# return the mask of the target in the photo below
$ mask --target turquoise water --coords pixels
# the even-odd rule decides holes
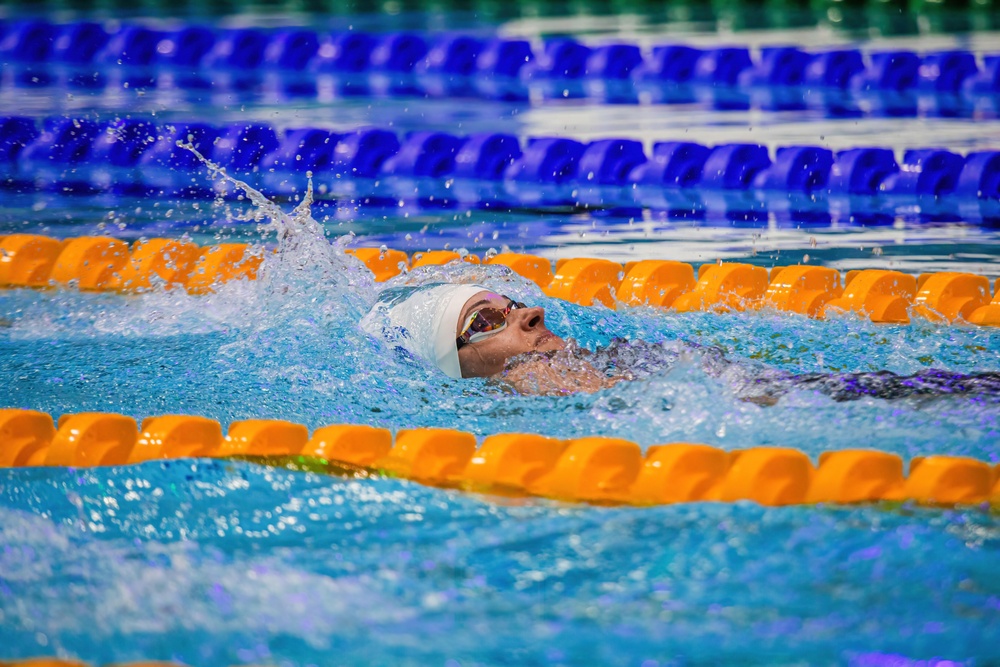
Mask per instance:
[[[0,469],[0,660],[41,655],[75,657],[96,663],[168,658],[198,667],[226,664],[324,665],[856,665],[1000,664],[1000,518],[980,508],[942,510],[904,506],[763,508],[749,503],[609,508],[484,497],[388,479],[345,479],[233,461],[187,460],[85,470]],[[308,424],[364,423],[387,427],[444,426],[484,435],[522,430],[563,438],[608,434],[649,445],[674,441],[704,442],[730,450],[757,445],[793,445],[815,458],[829,448],[872,447],[902,455],[953,454],[1000,462],[1000,406],[994,398],[963,396],[836,402],[826,395],[799,388],[768,408],[743,400],[746,382],[769,372],[1000,372],[1000,329],[915,323],[906,327],[874,325],[849,316],[820,321],[772,312],[719,315],[581,307],[545,297],[536,286],[497,267],[454,266],[419,270],[390,284],[474,279],[524,302],[546,306],[548,327],[594,351],[619,338],[681,352],[677,362],[593,395],[520,397],[494,381],[449,379],[359,329],[357,323],[384,288],[342,250],[351,245],[534,252],[549,258],[596,256],[614,259],[737,260],[768,266],[796,263],[912,272],[959,270],[1000,277],[1000,230],[902,210],[869,227],[843,216],[810,224],[775,219],[735,222],[715,208],[699,220],[677,220],[656,209],[598,212],[552,208],[494,213],[471,206],[431,211],[406,197],[399,205],[358,206],[348,198],[316,202],[311,217],[291,215],[292,200],[258,220],[247,203],[174,201],[0,191],[0,233],[107,234],[129,240],[160,236],[267,244],[260,281],[227,284],[208,297],[161,291],[129,296],[60,290],[0,290],[0,405],[52,412],[111,411],[138,417],[185,412],[218,419],[281,418]],[[711,143],[752,140],[770,145],[942,145],[955,150],[998,148],[991,108],[975,118],[828,118],[818,110],[716,112],[703,105],[606,105],[548,100],[524,105],[469,101],[358,99],[303,100],[226,92],[190,99],[170,90],[74,92],[28,89],[0,97],[0,113],[81,114],[103,119],[125,112],[166,121],[192,118],[345,129],[365,124],[466,133],[484,130],[576,137],[636,136],[646,142],[680,138]],[[924,37],[916,46],[986,48],[992,35]],[[813,32],[740,33],[739,41],[757,44],[817,39]],[[550,23],[508,24],[506,34],[538,35]],[[706,348],[721,350],[732,365],[713,373]],[[609,38],[629,27],[589,27]]]
[[[969,665],[996,662],[1000,593],[995,572],[1000,534],[995,516],[974,512],[802,508],[766,509],[748,504],[703,504],[645,509],[607,509],[534,503],[513,506],[394,480],[342,480],[230,462],[186,461],[94,470],[8,470],[0,472],[0,531],[5,547],[0,554],[0,637],[8,657],[65,652],[99,662],[153,658],[182,660],[190,664],[613,665],[759,665],[918,664],[915,659],[950,658]]]
[[[7,658],[58,653],[101,663],[152,657],[189,663],[538,665],[901,664],[938,657],[979,664],[1000,660],[1000,586],[994,572],[1000,545],[998,516],[976,509],[758,507],[705,503],[648,509],[614,509],[486,498],[386,479],[348,480],[236,462],[197,460],[84,470],[30,469],[0,471],[0,640]],[[594,350],[619,336],[672,346],[677,341],[719,346],[737,370],[720,378],[705,372],[696,353],[652,376],[591,395],[552,398],[517,396],[486,380],[452,381],[362,332],[355,324],[380,291],[363,268],[311,220],[282,218],[289,233],[265,262],[260,281],[228,284],[207,298],[167,292],[130,296],[59,291],[0,291],[2,385],[6,404],[60,413],[101,409],[139,417],[169,412],[204,414],[224,422],[251,417],[279,417],[309,424],[368,423],[389,427],[448,426],[478,434],[524,430],[562,437],[611,434],[647,445],[677,440],[712,443],[729,449],[764,444],[795,445],[814,457],[828,448],[876,447],[905,456],[952,452],[997,461],[998,403],[971,397],[840,402],[810,391],[794,392],[768,408],[739,400],[739,379],[770,367],[794,372],[891,370],[905,375],[930,367],[968,372],[1000,369],[1000,331],[986,327],[876,326],[848,317],[823,322],[774,313],[676,315],[648,309],[585,308],[545,298],[535,286],[496,267],[457,266],[416,271],[401,282],[472,277],[516,298],[546,306],[548,326]]]

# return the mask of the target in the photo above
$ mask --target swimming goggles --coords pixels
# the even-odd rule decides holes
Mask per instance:
[[[461,349],[464,345],[478,342],[503,331],[507,325],[507,317],[512,310],[527,307],[524,303],[518,302],[503,296],[510,301],[508,306],[502,309],[491,307],[484,307],[472,313],[465,322],[460,335],[456,340],[457,349]]]

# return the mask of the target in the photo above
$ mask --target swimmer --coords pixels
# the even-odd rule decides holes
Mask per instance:
[[[819,391],[840,402],[868,397],[888,399],[963,394],[1000,398],[1000,373],[961,374],[932,369],[907,377],[888,372],[841,374],[795,374],[771,368],[741,365],[726,359],[721,349],[680,342],[662,344],[617,340],[594,354],[556,335],[546,327],[544,308],[526,305],[481,285],[439,284],[388,289],[361,322],[363,330],[398,344],[413,355],[433,363],[448,376],[455,379],[481,377],[500,381],[522,394],[557,395],[599,391],[621,382],[666,372],[684,356],[696,358],[708,376],[726,378],[743,400],[771,406],[783,395],[797,388]]]
[[[585,362],[562,367],[551,363],[552,353],[568,349],[569,343],[546,328],[544,308],[530,307],[480,285],[439,284],[425,287],[389,289],[362,322],[362,328],[375,335],[386,334],[415,356],[432,362],[450,378],[489,377],[503,381],[521,393],[554,394],[596,391],[613,385],[618,380],[601,373]]]

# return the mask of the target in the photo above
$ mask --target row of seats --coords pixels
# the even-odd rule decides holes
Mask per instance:
[[[254,28],[220,29],[194,25],[166,31],[131,23],[110,31],[101,24],[88,21],[57,25],[39,19],[0,24],[0,59],[26,64],[55,63],[77,66],[120,64],[136,67],[166,67],[188,72],[200,68],[246,72],[273,70],[288,72],[374,72],[462,77],[557,80],[653,81],[661,83],[751,87],[797,86],[819,88],[898,91],[916,89],[945,94],[995,94],[1000,92],[1000,54],[986,55],[980,63],[970,51],[952,50],[920,54],[901,50],[864,53],[854,48],[810,52],[794,47],[764,47],[756,59],[746,47],[697,48],[681,45],[659,45],[644,53],[637,45],[621,43],[591,47],[569,38],[549,39],[538,50],[528,41],[516,39],[485,39],[453,33],[431,35],[403,32],[372,35],[353,31],[322,33],[300,27],[266,31]]]
[[[911,315],[938,322],[1000,326],[1000,278],[991,301],[990,281],[985,276],[956,272],[940,272],[915,276],[895,271],[874,269],[850,271],[844,276],[834,269],[820,266],[777,266],[770,269],[738,262],[701,265],[696,273],[691,264],[666,260],[643,260],[620,264],[609,260],[586,258],[558,260],[553,271],[551,260],[531,254],[503,253],[481,259],[478,255],[445,250],[415,253],[411,259],[405,252],[386,248],[360,248],[347,251],[370,268],[377,281],[385,281],[407,270],[459,261],[501,265],[539,285],[548,296],[587,306],[650,306],[682,312],[729,312],[767,308],[816,318],[847,311],[879,323],[909,324]],[[246,244],[223,244],[203,248],[189,242],[162,238],[137,241],[131,249],[126,242],[108,237],[79,237],[61,241],[40,235],[18,234],[0,237],[0,287],[40,287],[71,284],[83,290],[143,291],[159,286],[203,294],[224,281],[255,278],[263,256]]]
[[[772,157],[765,145],[727,144],[711,147],[689,142],[659,142],[647,156],[640,141],[611,138],[582,143],[568,138],[540,137],[523,141],[510,134],[490,133],[456,136],[444,132],[416,131],[400,137],[390,130],[369,128],[343,133],[314,128],[296,128],[279,131],[267,125],[238,123],[219,128],[203,123],[180,123],[157,127],[147,120],[119,119],[102,123],[85,118],[49,117],[38,127],[32,118],[3,116],[0,120],[0,169],[6,170],[5,187],[34,182],[48,171],[52,188],[110,189],[121,194],[153,194],[171,186],[171,193],[212,196],[209,183],[192,182],[190,175],[202,162],[177,142],[188,142],[216,164],[238,173],[312,173],[368,178],[391,176],[437,179],[454,178],[550,186],[568,185],[737,191],[754,190],[815,194],[949,197],[1000,200],[1000,151],[972,152],[965,156],[941,149],[910,149],[899,164],[892,148],[855,148],[836,152],[820,146],[778,147]],[[130,170],[125,174],[108,175],[107,168]]]
[[[489,435],[480,446],[472,433],[440,428],[403,429],[394,436],[386,429],[363,425],[334,425],[318,428],[311,434],[305,425],[279,420],[257,419],[233,422],[225,436],[218,421],[196,416],[172,415],[145,418],[139,426],[131,417],[106,413],[66,414],[55,423],[50,415],[30,410],[4,409],[0,411],[0,467],[37,466],[83,467],[134,464],[152,460],[191,457],[308,457],[328,462],[331,471],[367,469],[425,484],[507,495],[528,495],[568,501],[607,504],[655,505],[702,501],[753,501],[770,507],[797,504],[903,501],[940,505],[1000,504],[1000,467],[967,457],[935,456],[913,458],[906,476],[902,459],[897,455],[865,449],[824,452],[816,465],[800,450],[780,447],[755,447],[729,452],[703,444],[672,443],[649,447],[644,454],[635,442],[605,436],[562,440],[531,434]]]

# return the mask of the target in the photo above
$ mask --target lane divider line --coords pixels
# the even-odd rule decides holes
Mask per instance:
[[[0,467],[58,466],[79,468],[140,463],[153,460],[195,457],[246,457],[282,465],[335,472],[347,470],[408,479],[422,484],[498,495],[543,497],[569,502],[644,506],[707,501],[723,502],[752,501],[767,507],[822,503],[845,504],[887,501],[942,506],[1000,504],[1000,467],[970,457],[939,455],[913,458],[906,475],[900,456],[867,448],[824,452],[816,465],[798,449],[764,446],[728,452],[705,444],[673,443],[651,446],[644,454],[635,442],[612,437],[587,437],[563,441],[535,434],[510,433],[487,436],[478,447],[474,434],[443,428],[402,429],[393,437],[388,430],[365,425],[327,425],[310,434],[306,426],[282,420],[255,419],[233,422],[224,437],[220,423],[203,417],[180,415],[148,417],[139,425],[131,417],[110,413],[63,414],[56,425],[47,413],[20,409],[0,409]]]
[[[1000,278],[992,293],[987,277],[961,272],[939,272],[916,276],[883,269],[853,270],[843,276],[833,268],[817,266],[777,266],[770,269],[738,262],[700,265],[697,275],[690,264],[667,260],[645,260],[621,264],[605,259],[577,258],[556,261],[555,267],[544,257],[519,253],[502,253],[482,259],[475,254],[444,250],[414,253],[412,257],[393,249],[359,248],[346,251],[368,266],[377,281],[385,281],[407,270],[458,261],[476,264],[502,265],[540,286],[546,295],[586,306],[600,304],[610,308],[648,306],[679,312],[736,312],[769,309],[819,318],[848,312],[876,323],[909,324],[914,317],[940,323],[1000,326]],[[255,280],[265,252],[259,247],[229,243],[201,248],[192,243],[159,238],[137,241],[132,245],[107,237],[79,237],[62,241],[39,235],[15,234],[0,237],[0,288],[44,288],[50,286],[73,286],[82,290],[141,292],[160,286],[204,295],[229,280]]]
[[[233,123],[219,128],[202,122],[177,122],[159,126],[138,118],[97,121],[89,118],[45,117],[0,117],[0,187],[17,191],[49,190],[62,193],[211,198],[223,195],[222,184],[192,181],[191,174],[203,165],[177,142],[190,143],[211,161],[233,173],[245,174],[252,184],[279,195],[292,194],[294,176],[311,172],[320,181],[339,178],[389,180],[357,199],[398,198],[390,186],[394,178],[426,180],[419,197],[433,197],[438,207],[461,200],[479,204],[513,198],[522,205],[570,202],[580,206],[647,205],[666,198],[665,208],[698,206],[680,196],[694,189],[737,197],[741,193],[796,195],[784,202],[785,209],[824,210],[825,199],[850,199],[876,197],[874,205],[917,201],[922,209],[936,210],[949,201],[996,203],[1000,198],[1000,151],[974,151],[964,155],[938,148],[912,148],[899,155],[889,148],[857,147],[836,152],[821,146],[782,146],[771,153],[766,146],[746,143],[723,144],[712,147],[681,141],[657,141],[648,156],[640,141],[608,137],[586,143],[562,137],[518,137],[500,132],[457,136],[442,132],[416,131],[401,137],[388,129],[370,128],[335,132],[315,127],[282,129],[259,123]],[[729,215],[760,216],[763,202],[732,200]],[[475,185],[504,187],[503,194]]]
[[[103,89],[116,64],[134,87],[157,87],[166,81],[180,89],[202,90],[223,84],[239,89],[251,88],[265,74],[280,74],[290,95],[316,95],[315,77],[324,75],[346,79],[340,83],[349,93],[402,96],[420,93],[436,97],[482,97],[512,101],[529,101],[528,87],[534,85],[550,100],[566,96],[637,102],[637,91],[665,89],[667,102],[678,97],[678,88],[687,86],[742,91],[763,90],[786,96],[796,89],[864,95],[918,92],[939,98],[992,96],[1000,92],[1000,56],[957,49],[920,54],[904,50],[863,51],[849,48],[809,51],[793,46],[761,48],[759,54],[739,45],[704,49],[678,44],[657,44],[647,51],[627,42],[589,46],[566,36],[534,44],[524,39],[482,38],[454,33],[391,32],[377,35],[354,31],[319,32],[297,26],[268,31],[255,28],[214,29],[203,25],[183,25],[167,30],[127,22],[118,27],[91,21],[55,24],[37,18],[10,22],[0,43],[0,56],[20,69],[14,73],[14,84],[27,87],[48,84],[60,68],[71,68],[65,83],[80,89]]]

